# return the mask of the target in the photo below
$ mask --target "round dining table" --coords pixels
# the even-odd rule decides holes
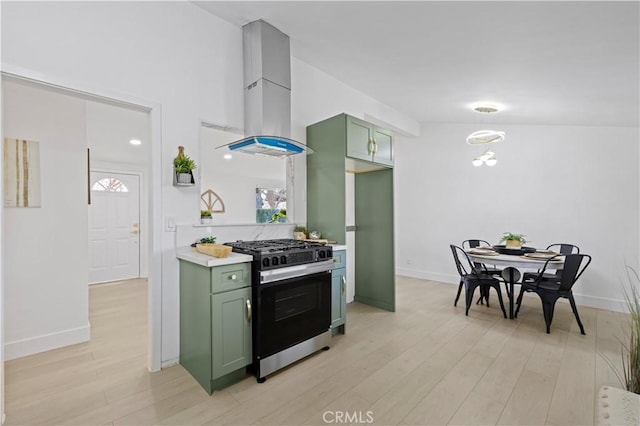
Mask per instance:
[[[509,286],[509,318],[514,320],[514,307],[515,303],[514,286],[518,280],[515,269],[532,269],[537,270],[542,269],[547,259],[541,258],[535,258],[523,255],[502,254],[495,252],[484,253],[480,250],[471,249],[466,251],[471,261],[484,264],[494,265],[499,268],[503,268],[503,277]],[[564,262],[564,256],[558,256],[548,263],[547,268],[555,270],[562,269]]]

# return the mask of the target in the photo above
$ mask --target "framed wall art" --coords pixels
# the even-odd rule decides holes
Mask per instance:
[[[39,142],[20,139],[16,139],[4,138],[3,162],[4,180],[4,206],[9,207],[41,207],[40,161],[40,157]]]

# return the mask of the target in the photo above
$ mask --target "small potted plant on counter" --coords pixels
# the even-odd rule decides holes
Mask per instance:
[[[212,212],[209,210],[201,210],[201,224],[210,224],[213,222],[212,217]]]
[[[520,249],[527,241],[524,234],[516,234],[508,232],[505,232],[501,238],[500,242],[504,241],[506,246],[510,248],[515,248]]]
[[[307,237],[306,233],[307,231],[305,226],[301,225],[296,225],[294,229],[294,239],[299,240],[305,240]]]

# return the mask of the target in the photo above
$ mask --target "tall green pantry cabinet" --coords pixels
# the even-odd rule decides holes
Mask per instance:
[[[393,133],[346,114],[341,114],[307,127],[307,145],[316,152],[307,156],[307,229],[320,231],[324,238],[346,245],[347,225],[355,225],[355,301],[395,312],[395,281],[393,193]],[[355,208],[355,224],[346,224],[346,198],[348,193],[346,172],[355,173],[353,193]]]
[[[251,264],[246,262],[229,264],[225,264],[226,259],[213,259],[206,262],[215,266],[198,264],[191,261],[199,255],[186,253],[178,256],[180,260],[180,362],[202,386],[209,394],[246,377],[246,366],[252,362],[251,319]],[[239,256],[233,252],[232,256]]]

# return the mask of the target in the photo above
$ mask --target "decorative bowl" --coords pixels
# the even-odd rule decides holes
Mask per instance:
[[[523,246],[519,248],[514,248],[503,245],[493,245],[494,250],[501,254],[514,255],[522,255],[526,253],[535,253],[536,249],[532,247]]]

